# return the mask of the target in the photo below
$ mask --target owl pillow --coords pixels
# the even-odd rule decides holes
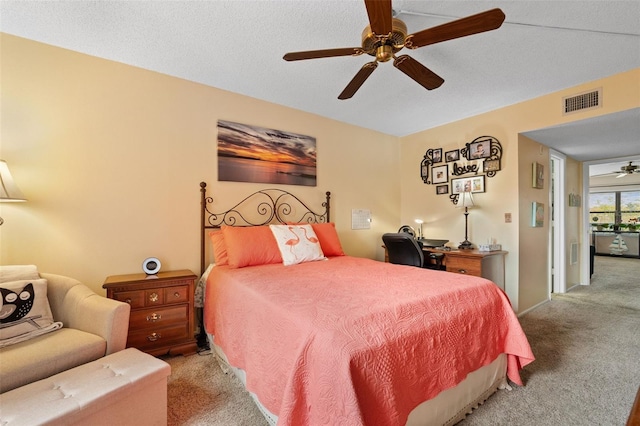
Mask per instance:
[[[47,297],[47,279],[36,279],[34,280],[23,280],[0,283],[0,348],[61,328],[63,323],[54,322]]]

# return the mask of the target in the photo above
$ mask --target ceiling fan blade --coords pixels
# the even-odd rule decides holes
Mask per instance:
[[[626,176],[628,174],[624,172],[616,176],[616,178],[621,178]]]
[[[407,55],[401,55],[394,60],[394,66],[424,87],[429,90],[435,89],[442,85],[444,81],[442,78],[413,58]]]
[[[392,0],[365,0],[365,4],[367,11],[372,32],[378,35],[388,35],[392,30]]]
[[[498,8],[483,12],[434,27],[423,30],[408,36],[405,42],[405,46],[413,49],[449,40],[480,33],[496,29],[500,27],[505,19],[505,15],[501,9]]]
[[[341,48],[307,51],[294,52],[286,53],[283,57],[284,60],[289,61],[293,61],[311,59],[331,57],[346,56],[357,56],[363,54],[364,52],[361,48],[357,48]]]
[[[342,100],[351,98],[357,91],[371,74],[377,67],[377,61],[374,61],[367,63],[363,66],[349,83],[337,98]]]

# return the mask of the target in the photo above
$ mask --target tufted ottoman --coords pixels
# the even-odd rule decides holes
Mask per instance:
[[[36,382],[31,383],[4,393],[0,395],[0,425],[73,425],[77,424],[90,425],[167,425],[167,377],[171,374],[169,364],[134,348],[129,348]]]

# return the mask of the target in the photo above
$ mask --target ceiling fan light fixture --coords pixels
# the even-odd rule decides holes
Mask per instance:
[[[381,45],[383,46],[379,46],[376,50],[376,59],[380,62],[386,62],[393,58],[393,52],[394,54],[392,47],[387,45]]]

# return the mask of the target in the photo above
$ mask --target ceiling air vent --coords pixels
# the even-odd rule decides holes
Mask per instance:
[[[600,87],[599,89],[564,98],[563,97],[564,115],[576,112],[600,107],[602,102],[602,90]]]

